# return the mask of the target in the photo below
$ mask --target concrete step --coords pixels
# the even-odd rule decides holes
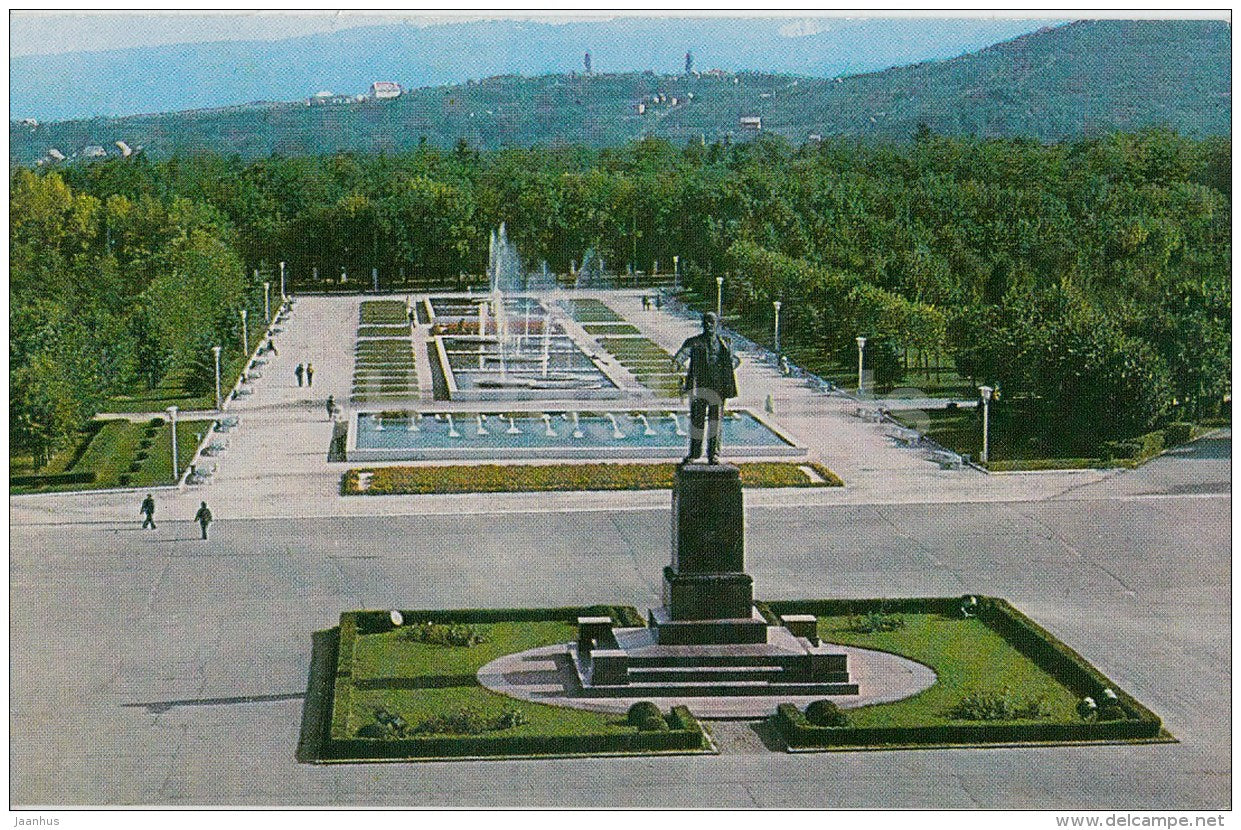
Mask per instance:
[[[683,682],[716,682],[753,681],[770,682],[779,680],[785,669],[780,666],[754,666],[750,667],[722,666],[682,666],[661,668],[645,667],[631,667],[629,671],[630,683]]]
[[[592,685],[584,688],[584,693],[591,696],[610,697],[705,697],[728,696],[813,696],[858,695],[858,685],[853,683],[771,683],[759,681],[735,681],[729,682],[676,683],[672,682],[646,683],[633,683],[622,685]]]

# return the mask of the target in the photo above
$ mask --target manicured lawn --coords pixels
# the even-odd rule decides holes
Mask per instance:
[[[351,733],[373,720],[376,707],[401,715],[411,727],[437,715],[451,714],[468,707],[490,716],[497,716],[507,709],[516,709],[528,717],[528,723],[501,731],[506,736],[623,733],[633,732],[622,717],[521,701],[491,692],[478,684],[475,676],[479,668],[497,657],[547,645],[568,642],[576,636],[576,627],[566,622],[514,622],[472,625],[487,637],[487,641],[467,648],[425,644],[405,639],[403,629],[358,636],[355,652],[349,722]]]
[[[398,325],[408,323],[408,319],[406,307],[404,301],[384,300],[377,301],[364,301],[360,304],[359,321],[361,325]]]
[[[454,493],[672,489],[676,464],[650,464],[594,463],[590,464],[517,465],[472,465],[411,467],[403,466],[347,471],[342,478],[342,495],[380,495]],[[815,462],[747,462],[739,464],[742,484],[746,487],[806,487],[843,486],[842,480],[827,468]],[[371,473],[368,489],[359,489],[360,473]],[[802,470],[803,466],[812,468],[823,481],[814,481]]]
[[[1079,697],[1009,644],[1003,637],[978,619],[956,619],[934,614],[901,614],[907,624],[901,629],[892,632],[858,633],[850,630],[848,617],[819,617],[820,638],[831,642],[891,652],[928,665],[938,674],[935,685],[906,700],[848,710],[849,725],[862,727],[893,726],[919,726],[978,722],[953,719],[948,712],[969,693],[1011,694],[1017,700],[1042,700],[1047,717],[1039,720],[1072,723],[1080,722],[1075,707]]]
[[[561,301],[574,319],[580,322],[625,322],[623,318],[601,301],[591,298],[572,298]]]
[[[11,486],[12,493],[73,491],[172,484],[171,425],[162,419],[158,426],[150,426],[147,422],[136,423],[121,419],[103,421],[84,433],[78,445],[59,454],[40,473],[68,473],[93,472],[95,476],[91,482],[34,486]],[[178,421],[178,453],[183,471],[196,449],[201,436],[211,428],[212,420]]]
[[[213,386],[204,393],[196,394],[187,388],[188,367],[177,367],[170,371],[154,390],[138,389],[129,394],[116,396],[102,403],[102,411],[108,413],[123,413],[144,412],[159,413],[174,405],[183,410],[210,410],[215,408],[215,392]],[[237,380],[244,365],[240,354],[234,354],[231,358],[223,357],[221,367],[221,394],[227,396]]]

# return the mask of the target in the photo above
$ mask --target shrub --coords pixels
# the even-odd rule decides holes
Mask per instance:
[[[991,692],[972,692],[968,694],[950,710],[949,717],[959,720],[994,721],[1036,719],[1047,717],[1046,708],[1042,699],[1034,699],[1018,698],[1007,689],[999,693]]]
[[[162,426],[164,422],[163,418],[159,417],[152,417],[148,422],[148,427],[152,429],[158,428]]]
[[[497,719],[495,723],[495,729],[502,730],[512,728],[523,725],[529,722],[529,719],[525,713],[519,710],[510,708],[505,710]]]
[[[481,630],[473,626],[462,624],[442,624],[430,622],[421,622],[405,628],[404,637],[409,640],[448,647],[470,647],[485,642],[487,638]]]
[[[807,721],[815,726],[832,727],[846,726],[848,722],[847,717],[834,702],[825,699],[815,701],[808,705],[805,712]]]
[[[654,703],[650,701],[640,701],[635,703],[628,709],[627,716],[627,723],[632,726],[641,727],[642,723],[651,717],[657,717],[662,718],[661,712],[658,706]]]
[[[1111,721],[1124,720],[1128,718],[1129,714],[1121,705],[1113,703],[1102,706],[1098,711],[1096,718],[1099,721]]]
[[[131,478],[130,474],[126,473],[122,474],[118,477],[118,484],[122,486],[127,486],[130,484]]]
[[[670,728],[666,720],[660,715],[653,715],[644,718],[640,723],[638,729],[643,732],[657,732],[670,731]]]
[[[484,715],[475,709],[465,707],[454,713],[438,715],[420,722],[414,729],[414,734],[435,734],[468,735],[481,734],[491,728],[491,721]]]
[[[904,628],[906,621],[902,616],[881,611],[871,611],[864,614],[849,617],[848,626],[849,630],[858,633],[867,633],[890,632]]]
[[[1191,439],[1193,432],[1193,424],[1186,422],[1174,422],[1166,426],[1164,430],[1165,444],[1171,446],[1182,444],[1187,442]]]

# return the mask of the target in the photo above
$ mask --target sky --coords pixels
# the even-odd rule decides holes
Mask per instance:
[[[368,13],[347,11],[289,12],[227,10],[215,13],[161,11],[136,14],[105,12],[56,12],[10,11],[10,57],[194,42],[234,40],[271,40],[365,26],[400,22],[423,25],[457,21],[504,18],[562,22],[613,17],[617,14],[565,13],[561,14],[473,13],[440,13],[425,15],[390,12]],[[790,16],[790,29],[801,29],[807,34],[831,25],[832,16],[817,14],[812,16],[803,11],[787,13],[764,11],[762,16]],[[1044,11],[1033,14],[956,11],[955,17],[1073,17]],[[1154,13],[1128,11],[1123,17],[1162,16]],[[711,12],[691,11],[679,16],[704,16]],[[1119,13],[1091,13],[1092,17],[1123,16]],[[747,12],[729,9],[727,16],[743,16]],[[918,11],[917,16],[937,16],[935,12]],[[1205,16],[1226,17],[1228,12],[1215,12]],[[653,17],[658,12],[642,11],[640,16]],[[885,12],[883,16],[900,16],[901,12]],[[1178,12],[1177,17],[1201,15]]]

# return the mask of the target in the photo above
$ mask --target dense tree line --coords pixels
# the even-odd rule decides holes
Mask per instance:
[[[59,174],[13,176],[13,381],[15,426],[43,420],[50,375],[71,376],[77,417],[107,392],[142,379],[151,382],[184,356],[201,349],[199,334],[226,335],[239,305],[255,300],[252,272],[287,260],[290,275],[396,273],[448,279],[484,270],[489,232],[503,220],[528,264],[565,272],[592,248],[616,271],[681,261],[685,283],[713,299],[715,275],[726,274],[725,309],[757,328],[770,326],[773,299],[784,300],[783,343],[794,353],[844,359],[858,333],[873,338],[876,371],[897,376],[904,351],[948,355],[974,380],[996,383],[1085,441],[1133,434],[1180,409],[1200,414],[1229,394],[1230,141],[1195,141],[1161,129],[1049,146],[1030,141],[944,138],[924,130],[901,146],[830,141],[796,148],[776,137],[735,145],[693,143],[681,148],[657,139],[601,150],[570,146],[478,152],[465,145],[393,155],[272,158],[250,162],[204,154],[157,163],[140,158],[68,168]]]

